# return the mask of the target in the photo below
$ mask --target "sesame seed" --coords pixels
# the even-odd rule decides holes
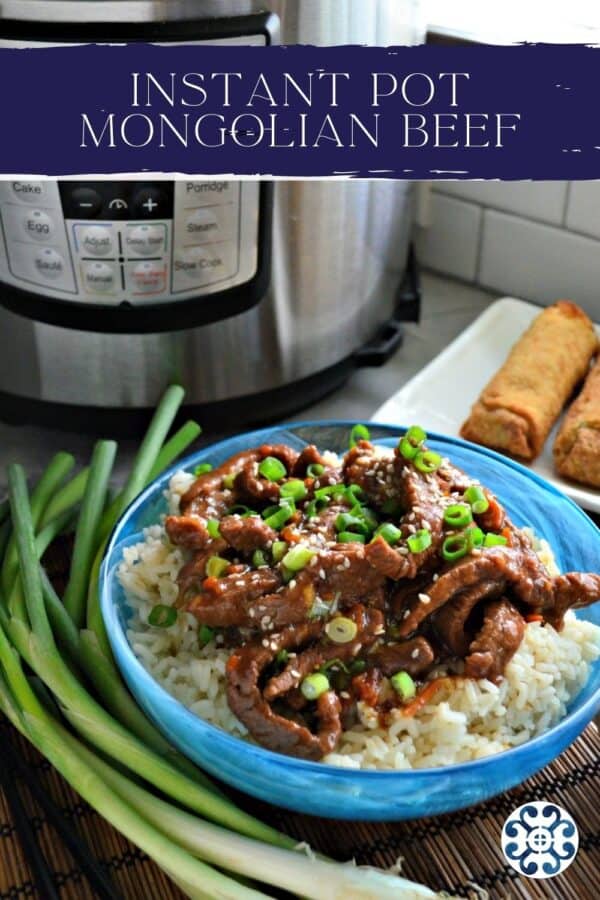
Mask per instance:
[[[403,619],[407,619],[409,617],[410,613],[410,609],[406,609],[403,614]]]
[[[436,572],[433,576],[433,582],[437,582],[439,579],[439,574],[437,573]]]
[[[288,587],[290,590],[294,590],[295,589],[297,585],[297,581],[294,579],[293,579],[289,582]]]
[[[344,563],[344,567],[345,569],[349,569],[351,565],[350,559],[349,558],[345,558]]]
[[[420,593],[418,596],[421,603],[426,604],[424,605],[430,604],[431,600],[430,596],[424,593]]]
[[[322,580],[326,579],[326,574],[324,569],[322,567],[319,572],[319,576]]]
[[[350,694],[346,691],[342,691],[341,693],[340,691],[340,696],[344,699],[350,699]]]
[[[290,672],[291,676],[295,678],[300,678],[300,672],[295,669],[291,669]]]
[[[261,643],[264,648],[268,648],[269,646],[269,641],[267,638],[263,638],[265,639],[262,639]]]
[[[416,648],[412,651],[411,656],[412,659],[417,659],[419,656],[419,650],[420,649]]]
[[[242,580],[237,580],[235,583],[236,586],[241,588],[245,587],[245,582]]]

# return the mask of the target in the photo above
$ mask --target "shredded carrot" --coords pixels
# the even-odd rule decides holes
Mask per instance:
[[[297,543],[301,540],[301,536],[294,528],[290,526],[286,526],[281,532],[281,536],[283,540],[289,543]]]
[[[544,617],[540,614],[531,614],[527,616],[526,617],[526,623],[542,622],[544,621]]]
[[[424,687],[413,701],[402,709],[403,716],[412,717],[430,701],[440,689],[449,685],[451,679],[445,676],[433,680]]]
[[[511,530],[507,527],[506,527],[501,532],[502,536],[506,538],[509,544],[511,544],[511,540],[512,536]]]
[[[203,582],[202,586],[204,590],[209,591],[215,591],[218,586],[218,579],[214,577],[207,577]]]

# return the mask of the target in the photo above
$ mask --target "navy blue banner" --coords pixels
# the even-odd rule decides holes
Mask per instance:
[[[142,171],[202,175],[348,176],[410,178],[590,179],[600,177],[600,118],[596,111],[600,77],[600,51],[583,46],[560,45],[381,48],[158,46],[131,44],[119,46],[79,46],[39,49],[0,49],[0,173],[35,175],[113,174]]]

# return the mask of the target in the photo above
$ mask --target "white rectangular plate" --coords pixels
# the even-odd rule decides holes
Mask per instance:
[[[385,424],[411,425],[418,424],[427,429],[452,436],[459,436],[460,427],[468,416],[472,405],[488,382],[505,361],[510,350],[541,310],[538,306],[512,298],[505,298],[495,302],[450,345],[381,407],[373,416],[373,420]],[[564,492],[582,507],[593,512],[600,512],[600,490],[576,484],[561,477],[554,471],[552,449],[560,421],[547,440],[543,453],[529,467]]]

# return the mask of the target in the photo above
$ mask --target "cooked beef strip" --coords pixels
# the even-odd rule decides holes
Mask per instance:
[[[470,555],[440,575],[427,592],[431,602],[414,604],[408,609],[400,626],[400,635],[407,636],[417,629],[421,622],[462,591],[484,582],[493,581],[502,582],[504,590],[509,587],[515,597],[537,612],[544,614],[547,619],[558,628],[562,627],[562,618],[568,608],[586,606],[600,599],[600,575],[572,573],[552,578],[534,552],[523,548],[502,546],[479,551],[479,555]]]
[[[255,740],[272,750],[310,760],[318,760],[334,749],[341,733],[341,704],[334,691],[329,691],[320,696],[315,707],[320,730],[315,734],[305,725],[275,713],[263,695],[259,683],[262,673],[281,650],[296,648],[318,637],[322,628],[321,623],[312,623],[285,629],[279,634],[272,635],[261,643],[248,643],[233,653],[227,664],[227,692],[229,705],[234,713],[247,728]]]
[[[233,573],[219,579],[211,578],[203,582],[201,592],[189,601],[187,609],[203,624],[213,627],[228,627],[232,626],[258,628],[258,622],[254,617],[254,602],[270,591],[276,590],[281,584],[281,577],[278,572],[265,568],[260,570]]]
[[[204,549],[210,542],[211,538],[207,530],[205,522],[193,515],[188,516],[168,516],[165,521],[165,528],[171,542],[177,546],[181,546],[187,549],[199,551]]]
[[[206,519],[219,518],[225,514],[235,501],[233,492],[223,487],[223,479],[240,471],[245,465],[260,458],[260,449],[252,449],[238,454],[232,457],[216,469],[197,478],[191,487],[182,497],[180,507],[182,515],[196,515]]]
[[[246,462],[242,467],[234,482],[234,488],[237,496],[242,502],[257,503],[277,503],[280,498],[280,487],[278,483],[269,481],[260,475],[258,469],[260,462],[268,457],[273,457],[281,461],[289,474],[293,469],[298,457],[298,453],[286,445],[263,445],[259,449],[255,458]]]
[[[307,479],[307,470],[310,465],[318,464],[323,466],[324,471],[321,475],[314,479],[314,488],[323,487],[338,483],[342,480],[342,475],[340,470],[335,468],[325,460],[318,450],[314,445],[308,445],[301,453],[295,463],[291,473],[294,478]]]
[[[468,629],[467,622],[476,606],[482,601],[499,596],[503,590],[503,581],[483,581],[478,584],[461,592],[436,611],[432,617],[432,622],[435,633],[453,655],[464,658],[468,651],[473,632]]]
[[[484,611],[483,626],[471,644],[465,662],[464,674],[468,677],[479,679],[485,678],[495,682],[501,677],[508,663],[519,647],[525,633],[525,621],[515,606],[505,597],[487,604]]]
[[[225,542],[236,551],[243,554],[249,554],[258,549],[263,549],[269,546],[275,541],[279,539],[278,533],[273,529],[259,516],[250,516],[246,518],[236,515],[224,517],[219,523],[219,530]]]
[[[366,657],[368,665],[376,668],[387,676],[391,676],[401,671],[405,671],[415,677],[424,675],[433,665],[436,655],[430,643],[422,635],[413,639],[401,642],[396,642],[380,646]]]
[[[310,566],[310,570],[315,579],[315,585],[318,595],[326,602],[339,602],[341,609],[360,601],[369,603],[369,597],[380,598],[379,590],[384,585],[385,579],[380,573],[371,567],[367,558],[364,545],[356,543],[336,544],[333,548],[320,551],[316,564]]]
[[[383,457],[376,455],[374,446],[368,441],[361,440],[346,455],[343,466],[343,473],[345,484],[357,484],[364,492],[371,503],[380,508],[393,496],[402,495],[401,478],[401,469],[396,464],[394,459],[388,455]]]
[[[270,679],[264,691],[264,695],[267,700],[272,700],[298,687],[305,677],[328,662],[338,658],[344,663],[352,660],[363,650],[372,645],[383,632],[384,620],[383,614],[378,610],[366,608],[357,604],[346,615],[356,623],[358,630],[355,640],[344,644],[336,644],[324,637],[319,644],[306,650],[290,661],[282,672]]]

